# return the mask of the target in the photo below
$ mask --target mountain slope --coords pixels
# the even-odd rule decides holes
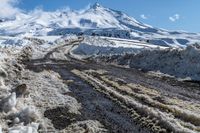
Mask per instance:
[[[192,34],[184,32],[171,32],[166,30],[155,28],[151,26],[142,23],[129,16],[124,13],[107,8],[104,7],[97,3],[88,9],[81,11],[73,11],[71,10],[65,11],[45,12],[40,10],[36,10],[32,12],[25,14],[24,13],[18,14],[14,20],[9,20],[1,22],[0,29],[0,35],[59,35],[68,34],[72,33],[77,34],[96,35],[112,37],[131,39],[144,40],[149,42],[153,44],[165,46],[182,46],[199,41],[200,35],[198,34]]]

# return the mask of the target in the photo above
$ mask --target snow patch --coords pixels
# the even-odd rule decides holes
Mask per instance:
[[[9,127],[9,132],[7,133],[38,133],[38,129],[39,125],[38,123],[32,123],[26,126],[21,125],[10,128]]]
[[[2,111],[6,112],[6,113],[12,110],[14,110],[17,103],[16,94],[14,91],[12,94],[11,94],[7,97],[1,100],[0,103]]]

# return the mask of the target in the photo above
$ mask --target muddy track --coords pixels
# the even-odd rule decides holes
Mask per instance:
[[[69,88],[71,92],[70,95],[77,99],[82,104],[81,114],[78,116],[74,116],[73,123],[74,121],[89,120],[97,120],[103,124],[109,132],[129,133],[164,132],[182,132],[180,133],[189,132],[200,132],[200,117],[199,115],[200,111],[198,90],[198,86],[193,86],[191,87],[189,83],[184,83],[171,79],[168,80],[160,78],[156,78],[134,69],[127,69],[114,66],[93,63],[85,61],[81,61],[74,59],[67,53],[69,60],[65,60],[47,59],[54,51],[63,48],[59,47],[47,53],[44,59],[31,60],[25,63],[28,69],[36,72],[40,72],[44,70],[52,70],[58,73]],[[78,43],[77,41],[62,45],[72,47]],[[59,125],[57,125],[59,129]]]
[[[45,67],[42,65],[33,66],[36,68],[31,67],[32,70],[41,71],[42,71],[41,68],[49,70],[49,69],[59,73],[64,81],[63,82],[71,80],[73,80],[73,82],[67,83],[68,86],[71,91],[70,95],[74,97],[80,102],[82,106],[81,115],[79,116],[75,116],[76,120],[76,121],[89,120],[97,120],[103,124],[109,132],[118,133],[128,133],[126,132],[135,133],[146,133],[150,132],[150,131],[146,129],[141,125],[133,120],[128,110],[127,110],[122,107],[120,107],[116,101],[112,101],[108,96],[101,92],[96,90],[94,87],[83,80],[72,72],[73,68],[68,66],[69,65],[58,65],[46,64]],[[64,126],[59,127],[57,123],[55,126],[59,129],[60,129]]]
[[[170,132],[182,132],[184,131],[184,125],[187,125],[187,123],[191,123],[195,126],[199,126],[199,120],[200,120],[199,116],[194,116],[194,114],[187,112],[183,109],[182,109],[177,106],[176,107],[172,106],[168,103],[162,99],[164,97],[160,96],[159,92],[154,91],[154,92],[148,94],[144,89],[148,90],[149,89],[142,86],[137,86],[137,88],[140,92],[140,93],[132,91],[134,87],[131,85],[120,85],[116,82],[101,76],[98,76],[98,73],[89,74],[87,73],[74,70],[73,72],[83,78],[83,79],[97,88],[99,88],[97,90],[102,92],[115,101],[120,102],[121,100],[121,106],[126,108],[131,112],[135,111],[136,110],[138,114],[140,114],[141,119],[140,122],[142,122],[145,127],[152,128],[148,126],[153,124],[152,129],[155,132],[165,132],[163,131]],[[174,123],[169,122],[170,117],[174,118],[172,119],[177,119],[177,121],[182,120],[180,121],[183,126],[183,127],[180,127]],[[200,131],[198,127],[195,128],[191,126],[192,127],[186,127],[192,130]],[[162,120],[159,115],[161,115],[161,112],[163,116]],[[172,116],[168,117],[169,113]],[[153,117],[155,121],[151,120]],[[166,129],[162,129],[163,126]],[[178,130],[182,128],[183,128],[183,130]],[[156,130],[154,127],[156,127],[157,126]],[[175,128],[179,127],[179,129]],[[132,108],[133,110],[129,109]],[[136,114],[134,115],[137,116]]]

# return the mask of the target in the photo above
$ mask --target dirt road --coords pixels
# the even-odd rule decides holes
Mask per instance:
[[[49,51],[45,58],[32,60],[25,62],[26,68],[37,73],[46,70],[50,70],[59,74],[64,82],[70,89],[71,92],[63,95],[69,95],[75,98],[82,106],[80,115],[73,116],[69,116],[68,121],[63,123],[63,119],[59,119],[52,118],[56,111],[57,110],[49,110],[43,114],[44,116],[51,119],[56,129],[62,130],[72,123],[77,121],[90,120],[97,120],[104,126],[106,130],[101,132],[137,133],[160,132],[189,132],[200,132],[200,95],[199,85],[194,83],[186,83],[178,81],[175,79],[164,77],[157,77],[149,75],[148,74],[135,69],[123,68],[115,66],[103,64],[99,64],[87,61],[82,61],[72,58],[69,53],[65,53],[69,60],[50,59],[49,57],[55,51]],[[75,41],[56,49],[57,51],[67,47],[69,50],[80,41]],[[59,111],[65,109],[59,108],[57,114],[59,114]]]

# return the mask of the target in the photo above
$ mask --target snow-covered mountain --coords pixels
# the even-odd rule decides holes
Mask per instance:
[[[147,41],[153,44],[165,46],[182,46],[199,41],[200,36],[199,34],[182,32],[173,31],[169,31],[153,27],[142,23],[138,21],[124,13],[104,7],[97,3],[89,8],[81,11],[76,11],[70,10],[64,11],[58,10],[54,12],[47,12],[40,10],[36,10],[32,12],[26,13],[21,13],[16,15],[15,19],[10,20],[0,21],[0,35],[10,35],[14,36],[21,35],[25,36],[30,35],[61,35],[73,33],[74,34],[78,34],[95,35],[113,37],[131,39],[135,39],[140,40]]]

